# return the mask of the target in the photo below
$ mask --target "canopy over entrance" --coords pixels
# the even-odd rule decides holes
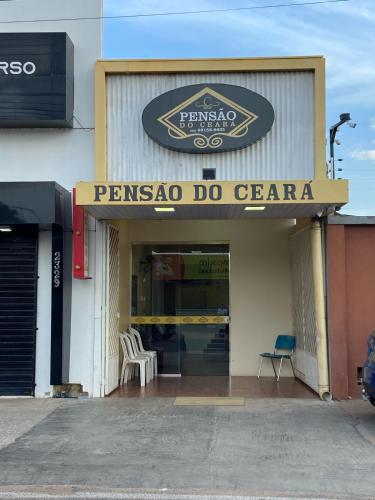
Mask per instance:
[[[254,217],[291,218],[322,216],[333,212],[335,208],[343,206],[348,200],[348,185],[346,180],[297,180],[293,181],[224,181],[176,182],[151,182],[147,183],[135,182],[78,182],[76,188],[76,205],[84,206],[88,213],[100,220],[111,219],[156,219],[165,218],[168,212],[168,218],[187,219],[224,219]]]

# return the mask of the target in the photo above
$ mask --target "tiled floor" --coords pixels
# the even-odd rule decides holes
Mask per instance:
[[[315,398],[318,396],[299,380],[289,377],[281,378],[278,383],[273,377],[263,377],[259,380],[255,377],[197,376],[186,376],[184,377],[170,378],[160,377],[152,381],[143,388],[139,387],[139,382],[137,378],[120,387],[111,394],[110,397],[166,397],[189,396],[227,396],[251,398]]]

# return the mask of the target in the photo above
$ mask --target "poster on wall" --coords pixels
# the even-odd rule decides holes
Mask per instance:
[[[191,254],[187,255],[175,254],[158,254],[152,256],[152,265],[153,279],[166,280],[211,280],[216,279],[225,280],[229,279],[229,258],[228,254],[198,255]]]

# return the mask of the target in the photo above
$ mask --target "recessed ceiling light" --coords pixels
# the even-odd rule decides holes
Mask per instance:
[[[244,207],[244,210],[247,211],[261,211],[265,210],[266,207],[264,206],[248,206]]]
[[[175,212],[175,209],[172,207],[154,207],[154,210],[157,212]]]
[[[12,230],[12,228],[8,226],[0,226],[0,232],[11,232]]]

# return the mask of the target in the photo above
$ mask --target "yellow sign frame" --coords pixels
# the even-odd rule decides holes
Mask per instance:
[[[271,205],[294,204],[342,205],[348,202],[348,180],[329,180],[259,181],[202,181],[192,182],[188,181],[174,182],[80,182],[76,183],[76,205],[91,206],[158,206],[193,205]]]
[[[100,60],[96,62],[95,77],[95,117],[96,177],[98,181],[108,181],[107,160],[107,100],[106,79],[107,75],[148,74],[201,73],[276,72],[286,72],[304,71],[313,73],[314,83],[314,135],[315,179],[327,179],[326,156],[325,148],[326,144],[325,86],[325,60],[323,56],[312,56],[304,57],[296,56],[294,57],[255,58],[183,59],[121,60]]]

